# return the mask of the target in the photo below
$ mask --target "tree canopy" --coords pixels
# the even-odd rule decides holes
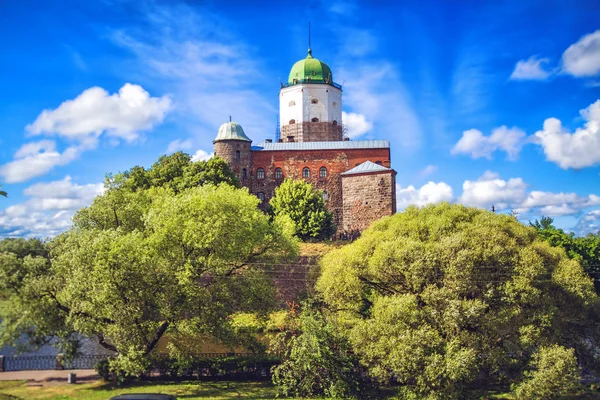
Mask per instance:
[[[336,324],[348,337],[353,350],[372,377],[383,383],[395,378],[402,386],[402,396],[408,398],[460,398],[480,380],[492,383],[518,382],[532,359],[546,346],[574,349],[579,361],[585,365],[592,364],[599,343],[598,300],[590,280],[577,261],[569,259],[563,251],[538,240],[535,230],[525,226],[512,217],[457,205],[441,204],[421,208],[409,207],[406,211],[376,222],[354,243],[327,254],[322,261],[322,274],[316,286],[331,310]]]
[[[279,187],[275,189],[275,194],[270,203],[271,210],[276,217],[283,216],[289,217],[293,224],[296,235],[303,240],[328,238],[334,231],[333,218],[331,212],[328,211],[322,196],[322,191],[314,188],[310,183],[300,180],[294,180],[287,178]]]

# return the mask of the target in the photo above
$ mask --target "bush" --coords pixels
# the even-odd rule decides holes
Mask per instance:
[[[567,394],[571,393],[577,389],[580,378],[580,373],[573,349],[567,349],[558,345],[555,345],[547,347],[543,347],[536,353],[531,362],[531,369],[525,373],[525,379],[519,385],[515,386],[515,393],[518,399],[536,399],[541,400],[554,399]]]
[[[94,368],[99,375],[100,375],[102,379],[106,381],[110,381],[111,379],[111,375],[109,361],[107,360],[100,360],[94,367]]]

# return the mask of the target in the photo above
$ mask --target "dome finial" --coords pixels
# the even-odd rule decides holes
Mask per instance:
[[[310,21],[308,24],[308,54],[307,58],[312,58],[311,42],[310,31]]]

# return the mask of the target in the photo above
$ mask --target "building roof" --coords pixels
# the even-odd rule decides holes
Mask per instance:
[[[363,173],[380,172],[391,171],[391,169],[378,164],[374,163],[370,161],[366,161],[351,169],[341,174],[342,175],[362,174]]]
[[[307,80],[324,83],[334,82],[331,70],[327,64],[313,57],[311,49],[309,47],[307,58],[300,60],[293,65],[288,78],[288,84],[294,83],[294,81],[302,81],[306,82]]]
[[[277,142],[273,143],[263,142],[251,147],[253,151],[282,151],[305,150],[332,150],[353,149],[390,148],[390,142],[387,140],[360,140],[358,141],[332,141],[310,142]]]
[[[224,140],[239,140],[251,142],[251,140],[245,134],[243,129],[240,125],[235,122],[230,121],[221,125],[219,129],[216,137],[213,142]]]

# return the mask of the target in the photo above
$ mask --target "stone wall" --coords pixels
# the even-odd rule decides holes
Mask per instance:
[[[284,125],[281,127],[280,136],[283,142],[307,142],[330,141],[341,141],[343,138],[342,129],[341,125],[328,122],[305,122],[303,123],[299,123]]]
[[[361,231],[369,227],[371,223],[384,216],[389,216],[396,212],[395,181],[395,170],[380,172],[348,175],[342,176],[343,210],[343,229],[347,231],[352,231],[356,230]]]
[[[252,168],[252,162],[251,143],[246,141],[238,140],[222,140],[214,143],[214,147],[215,155],[223,159],[228,163],[232,170],[240,180],[244,184],[248,179],[251,174]],[[244,170],[246,170],[245,177],[244,176]]]

